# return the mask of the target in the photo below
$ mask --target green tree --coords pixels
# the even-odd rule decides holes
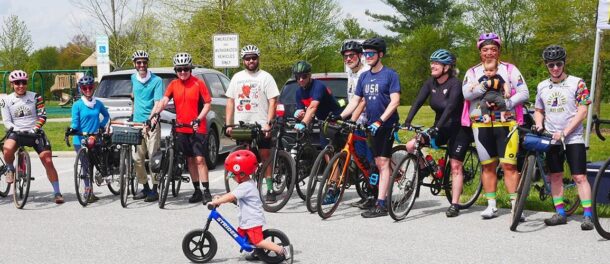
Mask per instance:
[[[447,23],[451,23],[461,17],[460,11],[453,8],[455,2],[448,0],[430,0],[426,1],[418,0],[382,0],[382,2],[392,7],[398,13],[394,15],[387,15],[374,13],[369,10],[364,11],[367,15],[379,21],[386,22],[386,28],[391,31],[402,34],[407,34],[416,29],[422,25],[427,25],[433,27],[440,27]]]
[[[32,45],[31,35],[25,23],[19,19],[18,15],[10,15],[5,19],[0,36],[0,62],[3,68],[8,70],[23,69],[26,65]]]

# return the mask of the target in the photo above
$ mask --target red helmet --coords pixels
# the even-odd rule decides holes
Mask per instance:
[[[241,182],[251,175],[256,171],[258,164],[257,158],[254,153],[248,150],[238,150],[228,155],[225,161],[225,170],[235,175],[238,182]]]

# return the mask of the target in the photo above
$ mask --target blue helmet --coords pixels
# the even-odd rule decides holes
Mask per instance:
[[[456,59],[454,55],[448,51],[444,49],[439,49],[437,50],[431,54],[430,59],[431,62],[438,62],[445,65],[455,65],[456,61]]]
[[[86,85],[90,85],[94,83],[94,78],[92,76],[86,75],[79,79],[78,84],[80,86]]]

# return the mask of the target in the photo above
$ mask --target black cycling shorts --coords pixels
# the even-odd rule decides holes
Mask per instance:
[[[552,145],[549,150],[546,154],[546,163],[549,169],[549,173],[559,173],[564,171],[564,165],[566,158],[572,175],[585,174],[587,173],[586,168],[586,149],[584,143],[580,143],[578,144],[566,144],[566,150],[564,151],[562,145]]]
[[[377,131],[376,135],[369,138],[369,146],[371,149],[374,157],[382,157],[391,158],[392,154],[392,149],[394,140],[393,133],[394,130],[393,127],[380,127]]]
[[[184,156],[189,157],[203,156],[207,151],[207,135],[198,133],[194,134],[189,134],[177,132],[176,137],[176,144],[178,151],[182,153]]]
[[[51,151],[51,145],[44,132],[42,130],[40,134],[21,135],[13,132],[8,136],[8,139],[16,140],[17,146],[31,147],[39,154],[44,151]]]
[[[465,127],[461,126],[458,128],[440,128],[437,136],[435,139],[435,144],[438,146],[447,145],[447,149],[450,158],[458,160],[463,162],[465,158],[468,148],[474,140],[472,135],[472,131],[470,127]]]

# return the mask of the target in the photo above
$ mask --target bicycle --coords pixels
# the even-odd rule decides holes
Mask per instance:
[[[296,130],[296,133],[294,137],[285,133],[281,139],[282,145],[286,151],[289,151],[291,156],[295,162],[296,178],[295,188],[299,197],[305,201],[307,194],[307,178],[309,177],[313,164],[318,153],[317,148],[311,143],[310,138],[312,127],[313,124],[308,126],[302,131]],[[295,119],[289,118],[285,124],[288,127],[294,127],[295,123]],[[294,146],[288,150],[287,146]]]
[[[14,204],[17,209],[22,209],[27,202],[31,183],[35,179],[31,174],[31,162],[29,154],[22,145],[17,148],[17,164],[13,184],[7,184],[7,186],[12,185],[13,197]],[[6,140],[11,133],[15,133],[19,136],[36,138],[41,134],[37,133],[32,133],[24,131],[14,131],[11,127],[7,132],[2,140],[0,140],[0,147],[3,147]],[[5,175],[7,169],[3,159],[0,159],[3,163],[1,170],[4,171],[1,175]],[[8,191],[4,192],[8,194]]]
[[[187,233],[183,239],[182,244],[182,249],[185,256],[191,261],[197,263],[203,263],[211,261],[215,255],[218,247],[217,242],[214,236],[209,230],[210,225],[213,220],[217,222],[235,241],[240,247],[240,252],[244,251],[249,252],[255,251],[257,256],[265,263],[280,263],[285,260],[284,256],[275,254],[275,252],[258,248],[251,244],[246,236],[239,235],[235,228],[222,216],[212,204],[206,205],[210,211],[205,225],[203,229],[196,229]],[[267,229],[263,231],[263,239],[271,241],[281,246],[289,246],[290,242],[287,236],[279,230],[273,229]],[[292,247],[290,255],[293,256]],[[292,257],[288,263],[292,263]]]
[[[101,132],[93,133],[85,133],[73,131],[66,134],[64,139],[68,147],[70,147],[69,136],[83,136],[81,143],[81,147],[78,152],[74,164],[74,177],[75,189],[78,202],[84,207],[88,205],[89,201],[89,195],[93,193],[93,182],[99,187],[105,184],[114,195],[120,195],[120,180],[117,174],[118,162],[115,157],[118,152],[116,145],[110,144],[110,136]],[[88,181],[90,186],[88,191],[86,181]],[[94,175],[94,169],[96,169],[96,173]]]
[[[186,160],[182,152],[178,150],[176,143],[176,128],[185,127],[193,127],[189,124],[177,124],[175,120],[168,121],[164,120],[158,120],[162,123],[170,124],[172,128],[170,135],[166,136],[165,141],[165,150],[163,150],[163,155],[161,169],[159,173],[159,198],[158,205],[162,210],[165,206],[166,200],[168,196],[170,187],[171,187],[173,197],[178,197],[182,182],[189,183],[191,179],[187,176],[182,176],[183,172],[186,167]]]
[[[417,197],[419,197],[421,186],[429,187],[433,195],[438,195],[443,190],[448,202],[452,203],[452,188],[451,165],[440,168],[431,155],[424,155],[421,149],[427,145],[423,143],[425,138],[430,139],[428,132],[418,125],[412,125],[408,130],[415,131],[415,154],[409,153],[399,161],[392,175],[389,190],[387,201],[389,214],[393,220],[397,221],[404,220],[412,208]],[[467,209],[475,203],[479,196],[482,190],[480,163],[475,147],[469,145],[462,165],[463,183],[463,190],[458,203],[460,209]],[[450,157],[446,147],[438,147],[445,151],[442,159],[449,161]],[[429,175],[431,179],[429,183],[424,182]],[[439,175],[437,171],[443,171]]]
[[[525,158],[521,170],[519,183],[517,189],[517,199],[512,214],[510,230],[515,232],[519,223],[523,221],[523,211],[532,186],[539,191],[539,198],[543,201],[548,197],[551,191],[550,181],[545,170],[545,150],[529,147],[529,145],[521,144],[521,149],[525,150]],[[577,193],[574,198],[566,195],[577,190],[574,181],[564,183],[564,197],[565,211],[568,216],[574,213],[577,209],[580,203],[580,199]],[[516,131],[524,132],[525,137],[537,138],[544,146],[550,146],[552,135],[547,132],[538,132],[522,127],[515,127],[508,136],[509,137]],[[538,174],[543,181],[542,185],[532,184]]]
[[[4,162],[3,155],[0,158],[0,197],[7,197],[11,188],[12,184],[6,182],[6,173],[8,172],[5,161]],[[12,128],[7,131],[2,139],[0,139],[0,147],[2,147],[2,153],[3,151],[3,146],[4,142],[8,136],[12,131]]]
[[[132,155],[134,146],[140,145],[142,141],[142,128],[145,124],[125,121],[110,121],[111,125],[119,125],[117,126],[112,126],[111,141],[120,152],[119,176],[120,180],[120,196],[121,206],[126,209],[127,205],[127,199],[130,193],[136,195],[139,187],[138,184],[133,166],[133,157]]]
[[[610,157],[601,166],[596,174],[592,191],[592,221],[599,235],[606,239],[610,239],[610,215],[610,182],[606,174],[610,173]],[[600,127],[601,124],[610,125],[610,120],[602,120],[597,117],[597,115],[593,115],[593,123],[597,136],[603,141],[605,141],[605,137],[601,134]]]

